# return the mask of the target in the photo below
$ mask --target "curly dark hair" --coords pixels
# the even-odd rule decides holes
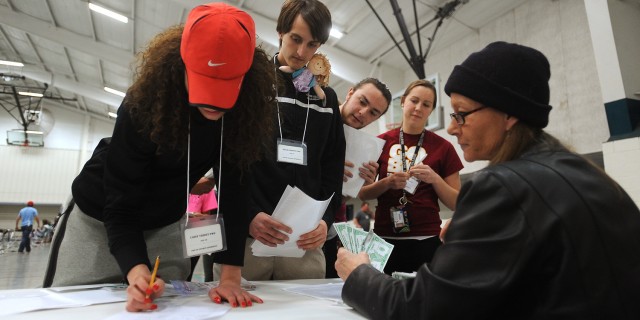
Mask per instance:
[[[174,150],[185,151],[190,109],[185,81],[185,67],[180,54],[180,48],[183,25],[171,27],[157,35],[151,40],[146,49],[137,55],[138,64],[134,82],[127,92],[124,105],[130,113],[133,120],[143,134],[148,134],[151,140],[159,146],[158,153]],[[225,128],[223,154],[226,160],[236,163],[242,168],[248,168],[250,164],[261,159],[269,143],[260,137],[270,137],[273,131],[276,90],[275,89],[274,66],[263,49],[256,47],[253,62],[244,78],[238,98],[233,108],[224,115]],[[247,152],[247,150],[261,150],[264,152]]]

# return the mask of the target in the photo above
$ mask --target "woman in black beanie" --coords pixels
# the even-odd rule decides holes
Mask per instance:
[[[422,265],[414,279],[395,280],[371,268],[365,253],[356,255],[340,249],[336,266],[338,273],[345,281],[342,299],[368,318],[395,319],[640,319],[640,211],[624,190],[601,170],[582,157],[568,150],[556,139],[542,130],[548,124],[550,67],[546,57],[535,49],[511,43],[496,42],[469,56],[462,64],[455,67],[445,87],[454,112],[447,132],[456,137],[467,161],[488,160],[489,166],[478,172],[461,189],[453,218],[441,246],[430,264]]]

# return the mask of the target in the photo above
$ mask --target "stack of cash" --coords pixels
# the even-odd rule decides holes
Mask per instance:
[[[342,222],[340,223],[334,223],[333,225],[338,235],[343,247],[353,253],[366,252],[369,256],[369,258],[373,267],[382,272],[389,258],[394,246],[372,232],[373,230],[366,232],[361,229],[356,228],[346,222]]]

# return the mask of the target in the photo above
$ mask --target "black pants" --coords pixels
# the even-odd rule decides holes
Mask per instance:
[[[214,281],[213,267],[214,263],[213,256],[211,255],[206,254],[202,256],[203,262],[204,282],[209,282]]]
[[[335,263],[337,259],[338,243],[339,238],[340,237],[336,236],[331,239],[327,240],[324,244],[323,249],[326,263],[326,267],[325,278],[329,279],[330,278],[338,278],[337,272],[335,268]]]
[[[24,226],[21,228],[22,232],[22,236],[18,252],[22,252],[26,249],[27,253],[31,251],[30,240],[30,235],[33,229],[33,226]]]
[[[414,272],[425,263],[430,263],[438,247],[442,244],[438,236],[434,236],[424,240],[407,240],[385,239],[389,243],[394,245],[394,247],[390,257],[384,269],[385,273],[390,275],[393,271],[408,272]]]

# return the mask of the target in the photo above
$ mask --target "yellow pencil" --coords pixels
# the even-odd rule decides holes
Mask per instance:
[[[149,282],[149,287],[150,289],[153,285],[155,281],[156,276],[159,264],[160,258],[161,257],[157,256],[156,259],[153,271],[151,277],[150,284]],[[149,298],[149,295],[146,295],[146,298]]]

